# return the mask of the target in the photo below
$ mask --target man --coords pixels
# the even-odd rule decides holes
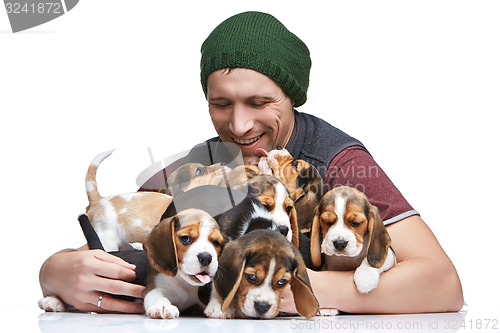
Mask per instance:
[[[208,142],[225,141],[240,146],[245,164],[256,164],[258,158],[255,153],[256,148],[272,149],[277,146],[286,147],[295,158],[302,158],[317,167],[323,177],[326,191],[338,185],[350,185],[362,190],[379,209],[392,241],[392,245],[398,261],[397,265],[382,275],[378,287],[368,294],[359,294],[353,282],[353,272],[309,272],[310,279],[321,308],[334,308],[353,313],[405,313],[459,311],[463,304],[462,289],[456,270],[430,230],[376,163],[361,143],[318,118],[294,110],[306,101],[311,63],[307,46],[271,15],[257,12],[245,12],[229,18],[217,26],[202,45],[201,82],[209,104],[209,112],[218,136]],[[131,280],[134,276],[134,267],[102,252],[70,251],[51,256],[41,269],[40,279],[44,294],[54,293],[79,309],[87,311],[99,311],[95,303],[103,291],[137,296],[143,289],[120,280]],[[100,303],[102,309],[127,312],[140,312],[140,308],[127,302],[116,300],[106,296]],[[161,188],[165,181],[162,171],[145,183],[143,189]],[[282,311],[295,313],[292,293],[288,290],[283,294]],[[62,287],[57,284],[67,277],[78,284],[63,283]],[[63,265],[66,259],[71,265]]]

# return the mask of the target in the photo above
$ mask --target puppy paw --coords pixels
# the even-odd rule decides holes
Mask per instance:
[[[323,309],[319,309],[317,315],[320,316],[335,316],[339,314],[339,310],[335,309],[331,309],[325,308]]]
[[[48,296],[41,299],[38,302],[39,307],[43,310],[47,311],[48,312],[61,312],[65,311],[65,307],[62,301],[58,298],[54,296]]]
[[[376,268],[364,266],[362,265],[355,270],[354,277],[354,281],[359,292],[362,293],[367,293],[376,288],[378,285],[380,273]]]
[[[215,302],[211,301],[207,306],[204,311],[204,313],[207,317],[215,319],[225,319],[226,317],[225,315],[222,311],[220,302]]]
[[[164,300],[159,300],[159,301],[155,303],[155,304],[148,308],[146,312],[149,317],[153,319],[175,319],[179,317],[179,311],[177,307]]]

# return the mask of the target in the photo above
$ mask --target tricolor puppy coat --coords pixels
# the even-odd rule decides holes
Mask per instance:
[[[314,265],[323,269],[337,271],[355,270],[354,281],[359,292],[366,293],[377,287],[380,274],[394,266],[396,262],[396,257],[390,246],[391,240],[379,214],[377,207],[371,204],[366,196],[361,192],[351,187],[341,186],[331,190],[324,195],[317,209],[312,227],[311,238],[311,258]]]
[[[179,312],[197,304],[202,305],[198,298],[198,287],[210,283],[218,268],[218,257],[223,245],[223,238],[215,220],[204,211],[196,209],[187,209],[171,217],[163,219],[158,225],[154,227],[145,245],[149,261],[153,268],[153,272],[149,275],[144,303],[147,315],[152,318],[161,319],[170,319],[179,317]]]
[[[130,249],[130,243],[144,243],[152,229],[160,220],[163,213],[172,201],[172,197],[163,193],[145,192],[137,192],[117,195],[103,198],[98,192],[96,182],[96,177],[97,169],[102,161],[111,155],[112,151],[107,151],[96,156],[89,166],[86,178],[86,186],[89,203],[86,213],[93,227],[98,234],[104,248],[107,252]]]
[[[280,297],[285,286],[289,284],[294,295],[295,304],[299,314],[309,319],[317,313],[318,303],[312,291],[303,259],[297,249],[280,234],[271,230],[255,230],[227,244],[220,257],[219,264],[219,269],[215,277],[210,301],[205,310],[205,314],[210,318],[273,318],[278,314],[280,307]]]
[[[278,147],[268,152],[262,149],[257,149],[256,153],[261,156],[258,166],[262,173],[274,175],[282,181],[288,190],[297,212],[297,218],[300,231],[304,233],[310,232],[315,209],[321,199],[323,191],[323,181],[318,171],[315,167],[303,160],[299,159],[294,159],[287,150],[281,147]]]
[[[226,241],[231,241],[255,229],[269,229],[276,230],[280,232],[291,241],[293,237],[291,230],[290,219],[277,218],[256,198],[250,194],[233,189],[217,186],[206,185],[197,187],[185,192],[179,192],[174,198],[172,203],[164,213],[163,218],[172,216],[179,212],[189,208],[193,208],[200,209],[210,214],[217,222]]]

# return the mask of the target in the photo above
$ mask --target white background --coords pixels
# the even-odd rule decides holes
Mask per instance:
[[[82,0],[75,8],[60,18],[25,32],[12,34],[5,10],[0,6],[0,143],[2,264],[1,268],[2,308],[17,304],[34,306],[41,295],[38,285],[38,268],[49,255],[64,248],[82,246],[84,239],[76,218],[87,206],[84,183],[86,170],[92,158],[101,151],[116,148],[114,154],[103,163],[97,175],[100,194],[109,195],[137,190],[136,176],[151,163],[147,146],[157,161],[215,135],[199,81],[199,48],[212,29],[225,18],[245,10],[258,10],[272,13],[309,46],[313,63],[308,100],[299,110],[317,115],[362,141],[403,194],[432,229],[459,272],[467,302],[479,318],[499,313],[498,271],[499,199],[498,159],[500,95],[500,3],[496,1],[308,1],[252,1],[247,3],[232,1],[102,1]]]

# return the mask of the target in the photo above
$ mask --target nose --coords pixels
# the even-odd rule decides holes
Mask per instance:
[[[279,232],[286,237],[288,233],[289,228],[286,226],[279,226],[278,229]]]
[[[252,114],[251,110],[246,110],[244,105],[235,105],[233,111],[232,118],[229,124],[229,128],[235,136],[242,137],[253,128],[254,124],[254,111]]]
[[[212,258],[211,254],[210,254],[206,252],[202,252],[204,253],[199,253],[197,256],[199,261],[202,266],[207,266],[212,262]]]
[[[335,249],[339,251],[343,251],[346,247],[348,243],[347,241],[343,240],[335,240],[333,242]]]
[[[271,305],[268,303],[260,302],[256,301],[255,303],[254,301],[254,307],[258,314],[259,313],[261,315],[265,313],[269,310]]]

